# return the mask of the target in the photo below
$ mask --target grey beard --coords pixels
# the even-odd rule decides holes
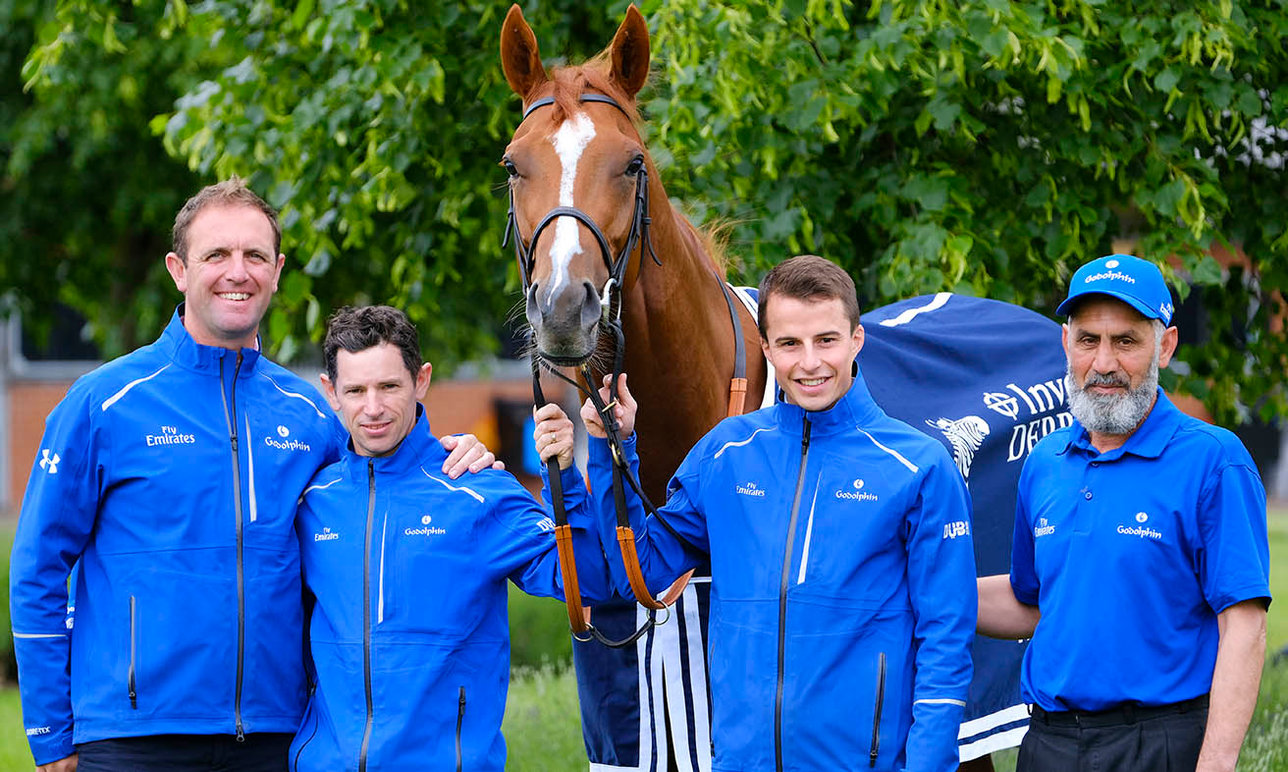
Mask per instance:
[[[1095,395],[1086,391],[1087,386],[1118,384],[1123,383],[1120,378],[1102,376],[1098,377],[1089,371],[1083,387],[1076,387],[1071,368],[1067,366],[1065,382],[1070,412],[1089,432],[1112,435],[1127,435],[1133,432],[1145,419],[1153,405],[1157,389],[1159,371],[1158,366],[1159,352],[1157,347],[1149,369],[1140,386],[1118,395]]]

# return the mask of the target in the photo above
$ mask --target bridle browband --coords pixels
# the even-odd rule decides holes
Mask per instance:
[[[659,515],[628,466],[613,408],[617,405],[619,376],[623,371],[625,339],[621,323],[621,297],[629,258],[638,245],[642,261],[645,248],[655,264],[662,265],[651,243],[647,167],[642,163],[636,174],[635,207],[627,240],[621,252],[614,256],[606,237],[590,216],[574,206],[554,207],[541,218],[525,246],[517,224],[513,185],[509,191],[509,208],[502,247],[507,246],[512,233],[526,300],[531,287],[531,277],[535,264],[532,252],[543,230],[560,217],[573,217],[593,234],[609,274],[602,292],[603,325],[614,337],[613,369],[608,403],[603,402],[587,363],[578,366],[584,386],[548,365],[546,370],[586,395],[600,414],[612,454],[613,496],[617,514],[617,538],[632,591],[638,602],[649,610],[649,620],[624,640],[611,640],[590,624],[588,611],[581,603],[571,529],[568,523],[557,458],[545,461],[556,528],[555,533],[569,621],[574,638],[584,641],[593,639],[615,649],[635,643],[656,622],[655,610],[668,610],[683,590],[684,582],[677,582],[665,597],[657,600],[648,591],[638,559],[634,535],[627,515],[624,483],[629,483],[646,510],[684,545],[690,543]],[[735,376],[733,380],[728,415],[741,414],[746,387],[744,346],[733,300],[725,283],[715,274],[729,307],[736,341]],[[538,408],[547,404],[540,382],[541,358],[535,348],[530,356],[534,396]],[[590,92],[580,95],[579,101],[612,105],[630,119],[630,114],[615,100],[604,94]],[[532,101],[523,111],[523,120],[542,107],[555,104],[553,96]]]

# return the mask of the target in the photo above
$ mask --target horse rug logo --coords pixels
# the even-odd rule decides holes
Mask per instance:
[[[57,469],[58,465],[61,460],[60,456],[56,453],[48,449],[41,449],[42,457],[39,463],[40,468],[48,474],[52,475],[57,473]]]
[[[979,449],[990,432],[989,424],[979,416],[969,415],[956,420],[941,418],[934,420],[926,420],[926,424],[940,430],[948,440],[952,450],[952,456],[963,478],[968,480],[971,466],[975,454]]]
[[[986,407],[1008,418],[1013,419],[1017,418],[1019,411],[1019,404],[1016,398],[1009,394],[1002,392],[987,392],[983,394],[983,401]]]

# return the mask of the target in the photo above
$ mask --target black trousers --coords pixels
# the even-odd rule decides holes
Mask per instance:
[[[1206,727],[1208,700],[1205,696],[1167,706],[1148,708],[1128,706],[1101,712],[1046,712],[1034,706],[1029,728],[1020,747],[1016,772],[1191,772],[1195,770]]]
[[[293,736],[288,733],[256,733],[245,735],[245,740],[239,743],[233,735],[166,735],[120,738],[84,743],[77,746],[79,772],[286,772],[289,747]]]

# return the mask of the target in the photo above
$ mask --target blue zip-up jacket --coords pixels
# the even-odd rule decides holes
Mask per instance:
[[[972,671],[970,650],[977,610],[969,499],[961,475],[940,443],[888,416],[873,402],[860,376],[847,394],[830,409],[811,413],[787,402],[721,422],[692,449],[671,481],[661,515],[681,539],[643,512],[638,500],[628,493],[628,509],[645,578],[655,594],[709,555],[712,579],[709,637],[714,770],[908,770],[912,772],[950,772],[958,767],[957,736]],[[629,594],[623,566],[614,546],[612,505],[610,459],[605,441],[592,440],[589,469],[597,518],[618,592]],[[626,442],[629,460],[636,464],[633,437]]]
[[[214,734],[296,731],[305,701],[299,552],[292,528],[296,499],[314,473],[337,457],[339,423],[312,387],[251,349],[236,351],[196,344],[182,325],[180,307],[158,341],[80,377],[50,415],[22,505],[11,561],[11,610],[25,727],[37,765],[74,753],[73,744],[109,738],[177,733]],[[68,574],[76,563],[74,630],[68,617]]]
[[[447,454],[433,437],[422,411],[407,438],[387,457],[361,457],[348,450],[340,462],[320,472],[301,500],[297,522],[306,585],[315,597],[308,631],[317,684],[290,753],[290,770],[503,770],[506,755],[501,730],[510,667],[506,580],[533,595],[563,597],[552,518],[509,473],[487,470],[455,482],[439,472]],[[584,506],[585,484],[574,466],[561,475],[578,556],[599,553],[600,543]],[[595,571],[580,570],[582,595],[599,600],[608,592],[608,576],[600,553]]]

